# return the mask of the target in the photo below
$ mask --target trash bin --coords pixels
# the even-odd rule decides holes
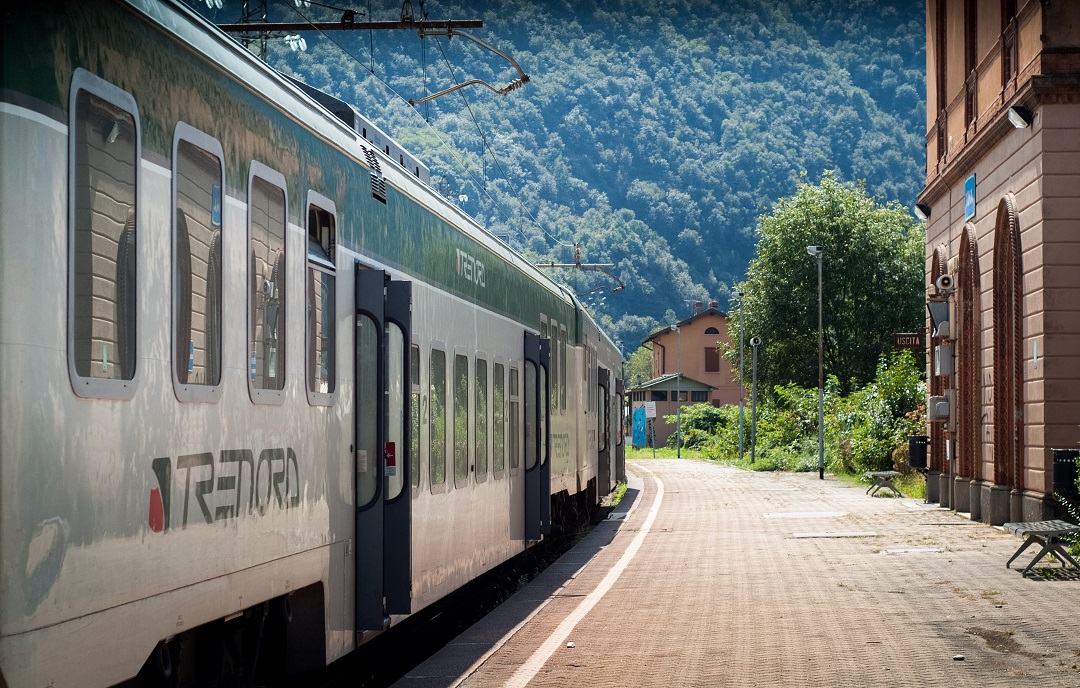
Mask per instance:
[[[927,466],[927,448],[929,441],[928,436],[909,436],[909,449],[908,458],[909,464],[913,469],[920,470],[925,470]]]
[[[1054,492],[1075,499],[1077,498],[1077,487],[1076,483],[1078,470],[1077,462],[1080,455],[1080,450],[1074,449],[1052,449],[1054,464],[1054,475],[1053,486]]]

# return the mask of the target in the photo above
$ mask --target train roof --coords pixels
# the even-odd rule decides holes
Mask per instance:
[[[570,306],[580,307],[568,289],[551,279],[517,251],[497,238],[467,213],[379,148],[374,146],[308,92],[312,87],[299,85],[252,54],[234,39],[198,13],[177,0],[123,0],[162,28],[246,85],[253,92],[284,111],[332,145],[349,154],[359,166],[369,167],[364,161],[368,149],[386,164],[380,166],[386,182],[531,279]]]

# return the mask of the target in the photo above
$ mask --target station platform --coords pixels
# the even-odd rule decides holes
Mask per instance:
[[[812,473],[754,473],[698,460],[630,460],[628,493],[611,517],[509,600],[395,684],[405,688],[507,686],[905,686],[1080,686],[1079,573],[1044,561],[1026,574],[1004,566],[1021,541],[1014,535],[911,498],[866,495],[864,488]]]

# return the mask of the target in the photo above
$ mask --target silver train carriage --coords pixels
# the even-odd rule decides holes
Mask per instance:
[[[0,133],[0,681],[11,688],[104,685],[169,674],[174,682],[248,672],[259,651],[293,672],[320,667],[543,538],[562,509],[591,507],[621,471],[621,356],[576,300],[429,187],[411,158],[391,156],[181,4],[135,0],[129,3],[31,3],[4,9]]]

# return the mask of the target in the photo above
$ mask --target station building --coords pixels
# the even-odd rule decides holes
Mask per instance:
[[[916,208],[927,217],[927,295],[949,301],[949,337],[928,337],[930,395],[944,395],[955,385],[950,421],[930,425],[928,498],[990,523],[1040,520],[1054,513],[1055,468],[1062,469],[1080,445],[1080,2],[1025,0],[927,0],[927,89],[926,180]],[[941,364],[941,344],[953,344],[955,369],[950,376],[934,375]],[[937,294],[936,281],[945,273],[954,279],[955,292]],[[945,452],[947,438],[955,451]]]
[[[705,302],[694,302],[693,314],[675,325],[661,329],[645,338],[641,345],[652,349],[652,379],[630,390],[631,416],[634,410],[649,401],[656,402],[656,446],[663,446],[670,435],[675,433],[675,424],[664,422],[664,415],[675,415],[681,406],[704,403],[717,406],[740,403],[740,387],[730,363],[723,358],[723,352],[731,343],[728,334],[728,315],[719,310],[717,301],[710,301],[706,309]]]

